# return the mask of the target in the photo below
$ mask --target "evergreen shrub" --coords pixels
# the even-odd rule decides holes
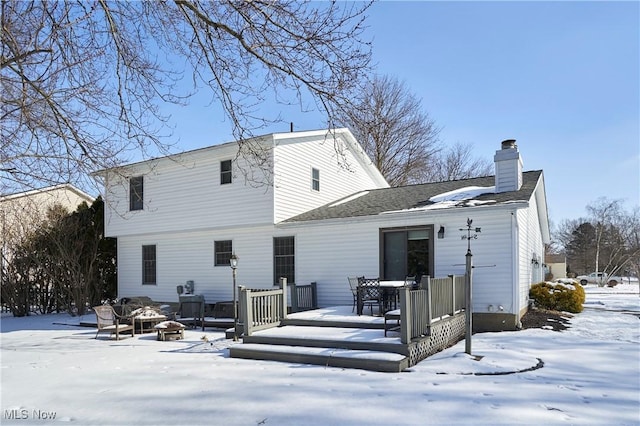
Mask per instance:
[[[536,306],[545,309],[575,313],[581,312],[585,301],[585,292],[581,285],[563,284],[565,283],[557,284],[546,282],[541,282],[532,286],[529,294],[530,298],[534,300]]]

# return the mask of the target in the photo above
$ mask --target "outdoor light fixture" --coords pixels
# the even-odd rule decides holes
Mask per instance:
[[[439,239],[443,239],[444,238],[445,230],[444,226],[441,226],[438,232],[438,237]]]
[[[237,331],[238,323],[237,307],[236,284],[236,271],[239,257],[234,253],[233,253],[230,258],[229,264],[232,269],[233,274],[233,296],[234,318],[234,335],[233,340],[238,342],[238,335]]]

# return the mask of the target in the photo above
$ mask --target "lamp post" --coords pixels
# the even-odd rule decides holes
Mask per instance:
[[[236,283],[236,273],[238,261],[238,257],[234,252],[230,258],[230,267],[232,268],[233,282],[233,299],[234,321],[234,335],[233,340],[238,342],[238,335],[237,331],[238,321],[237,306]]]

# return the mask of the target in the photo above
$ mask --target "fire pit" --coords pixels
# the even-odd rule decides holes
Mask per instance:
[[[163,321],[154,326],[157,331],[157,341],[165,341],[169,339],[184,339],[184,330],[185,326],[179,322],[173,321]]]

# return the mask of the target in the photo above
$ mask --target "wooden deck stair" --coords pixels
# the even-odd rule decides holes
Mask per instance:
[[[243,338],[243,344],[230,347],[230,356],[234,358],[256,359],[329,366],[344,368],[356,368],[373,371],[386,372],[400,372],[409,367],[407,347],[401,344],[400,339],[392,337],[384,338],[383,323],[367,324],[293,321],[287,320],[288,325],[261,331]]]
[[[292,308],[292,313],[288,314],[287,285],[285,278],[277,290],[241,288],[240,302],[241,320],[243,327],[243,343],[230,347],[230,357],[302,363],[389,372],[400,372],[416,364],[433,354],[457,342],[465,332],[464,308],[465,304],[465,276],[449,276],[444,278],[423,278],[419,290],[404,286],[400,292],[398,306],[403,314],[385,318],[354,314],[353,306],[330,306],[301,312]]]

